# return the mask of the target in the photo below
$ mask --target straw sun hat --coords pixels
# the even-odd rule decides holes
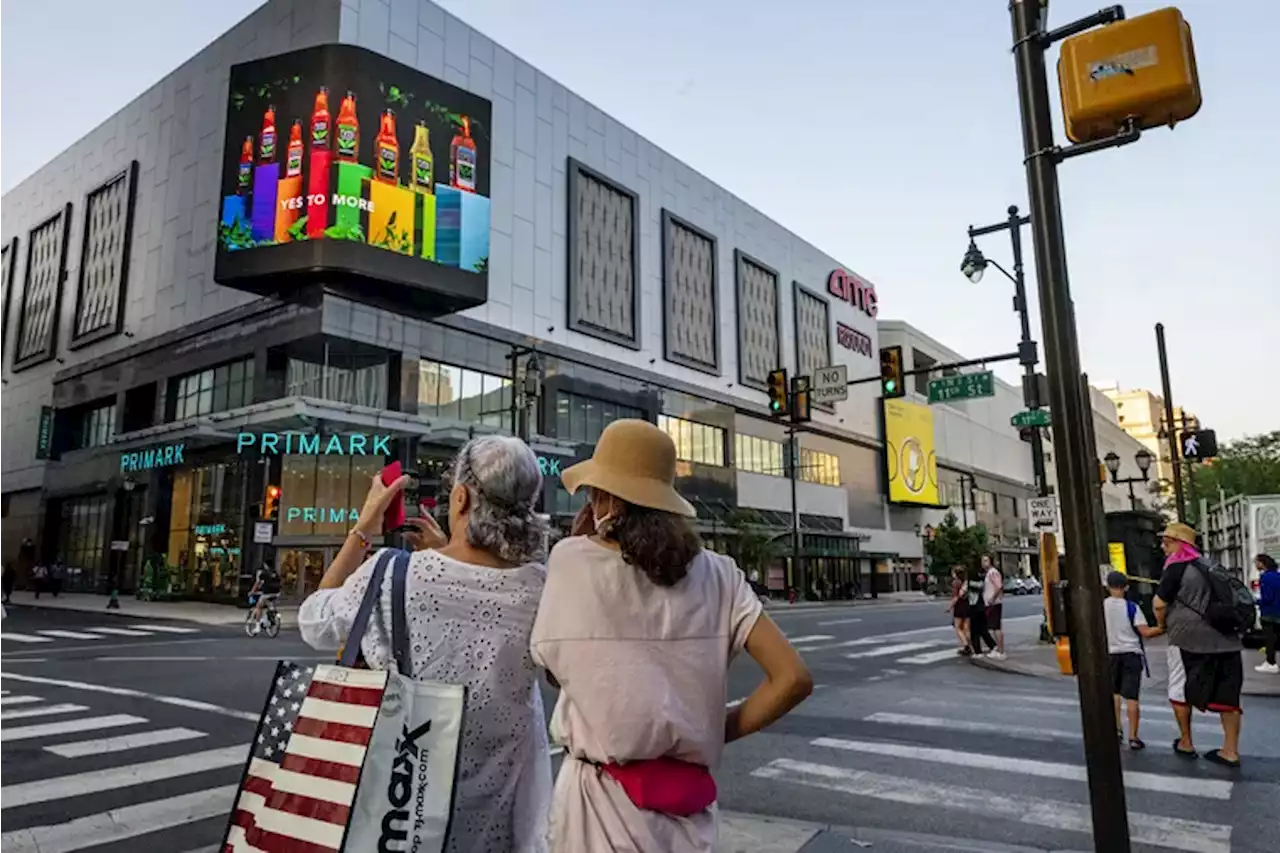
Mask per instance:
[[[1161,538],[1166,538],[1178,541],[1194,546],[1195,544],[1195,531],[1189,525],[1178,522],[1174,522],[1169,524],[1160,534]]]
[[[570,495],[583,486],[599,489],[634,505],[694,518],[697,510],[673,488],[676,464],[676,449],[670,437],[656,426],[644,420],[622,419],[611,422],[603,431],[596,445],[592,458],[563,470],[561,478]]]

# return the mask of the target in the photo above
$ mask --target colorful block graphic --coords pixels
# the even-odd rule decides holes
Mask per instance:
[[[296,206],[290,202],[301,197],[302,187],[302,176],[295,176],[282,179],[278,184],[278,192],[277,197],[279,208],[276,215],[275,230],[274,238],[277,243],[285,243],[293,240],[290,230],[302,215],[303,209],[300,204]]]
[[[434,194],[423,192],[415,193],[417,209],[415,243],[419,248],[419,256],[424,259],[434,261],[436,257],[437,211],[437,200]]]
[[[332,160],[332,153],[328,150],[314,150],[310,157],[308,176],[307,227],[307,234],[310,239],[320,239],[324,237],[324,232],[329,220],[330,185]]]
[[[409,255],[413,254],[415,227],[415,192],[377,179],[369,183],[369,199],[371,207],[368,213],[368,227],[367,242],[372,245]]]
[[[436,190],[437,206],[436,263],[477,271],[487,266],[489,252],[490,202],[488,198],[437,183]]]
[[[251,231],[253,239],[257,241],[273,241],[275,236],[275,216],[277,204],[277,193],[280,169],[279,164],[270,163],[254,167],[252,202],[252,221]]]
[[[344,235],[356,233],[361,227],[362,211],[356,202],[366,199],[365,186],[370,182],[373,172],[372,168],[355,163],[339,162],[337,166],[337,174],[335,195],[339,197],[340,201],[331,217],[333,223]]]

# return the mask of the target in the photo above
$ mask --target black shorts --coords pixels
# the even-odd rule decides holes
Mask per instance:
[[[1110,665],[1111,681],[1114,695],[1118,695],[1128,700],[1137,700],[1139,696],[1143,671],[1142,657],[1139,653],[1130,653],[1110,654]]]
[[[995,604],[986,607],[986,624],[988,629],[993,631],[1002,629],[1002,618],[1003,604]]]
[[[1244,674],[1243,669],[1242,653],[1238,651],[1222,653],[1198,653],[1180,649],[1185,681],[1183,697],[1186,704],[1203,711],[1222,712],[1241,711],[1241,692]],[[1171,687],[1175,673],[1170,673]]]
[[[954,618],[959,619],[968,619],[970,616],[970,607],[967,600],[963,596],[956,601],[953,611]]]

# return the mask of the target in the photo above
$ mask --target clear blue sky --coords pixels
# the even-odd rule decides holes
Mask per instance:
[[[912,3],[841,0],[647,0],[641,4],[590,0],[445,0],[443,6],[877,284],[884,318],[903,318],[961,352],[976,355],[1012,350],[1018,334],[1007,282],[992,270],[979,286],[970,285],[958,272],[967,225],[997,221],[1011,202],[1027,207],[1006,0],[918,0]],[[1280,428],[1280,166],[1275,33],[1280,32],[1280,3],[1275,0],[1184,0],[1181,6],[1194,30],[1205,104],[1199,115],[1175,130],[1152,131],[1137,145],[1072,161],[1061,168],[1068,249],[1084,366],[1093,381],[1159,389],[1153,326],[1160,319],[1168,330],[1175,399],[1227,438]],[[122,0],[100,5],[76,0],[6,3],[0,55],[3,188],[8,189],[260,4],[254,0]],[[1050,22],[1056,26],[1107,5],[1101,0],[1052,0]],[[1008,266],[1008,240],[999,235],[984,239],[983,251]],[[1130,17],[1165,4],[1140,0],[1125,4]]]

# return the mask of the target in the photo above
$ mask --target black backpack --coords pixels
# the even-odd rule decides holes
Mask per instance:
[[[1242,580],[1219,564],[1197,559],[1193,563],[1202,573],[1206,579],[1210,592],[1206,610],[1199,615],[1214,629],[1227,636],[1241,636],[1255,626],[1257,606],[1252,593]]]

